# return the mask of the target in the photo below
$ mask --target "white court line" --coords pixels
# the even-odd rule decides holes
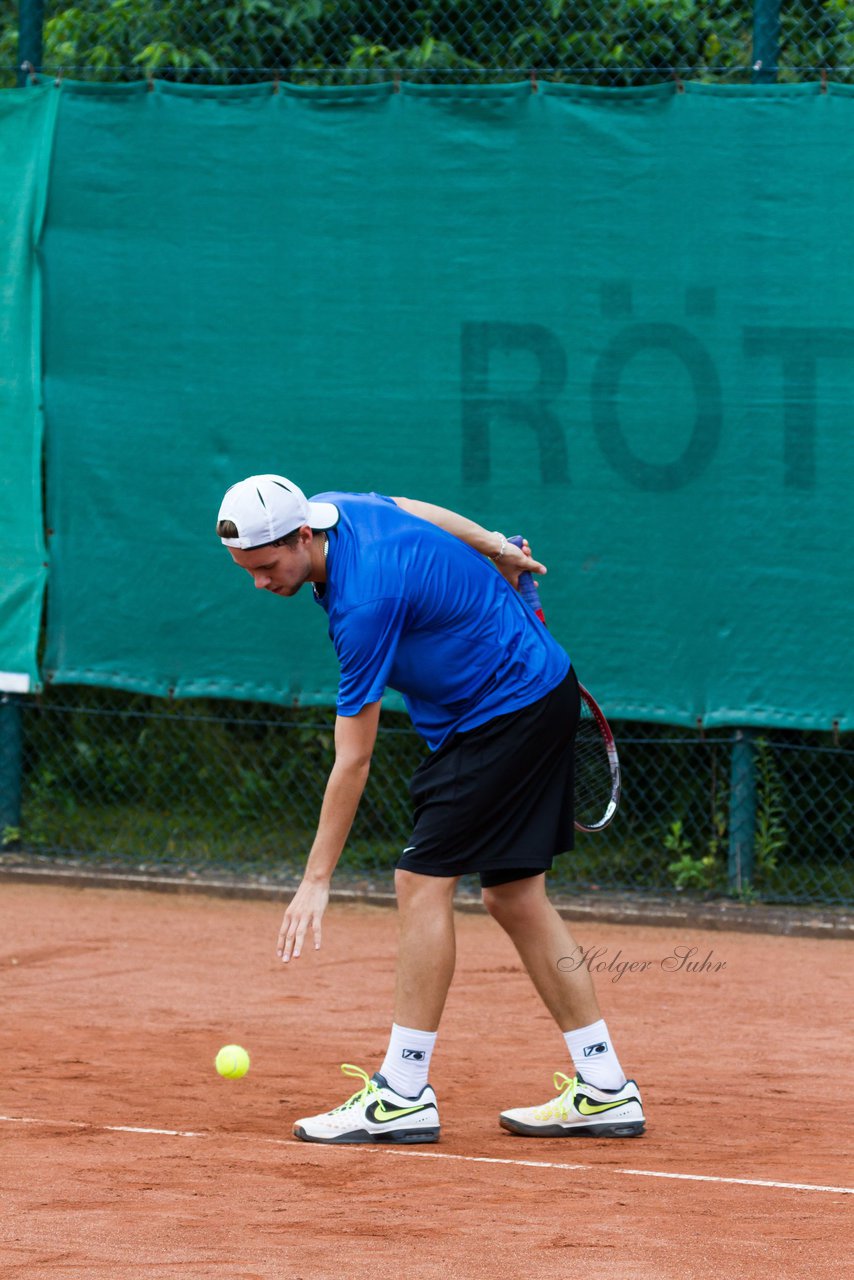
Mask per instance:
[[[148,1128],[128,1126],[101,1126],[105,1131],[174,1136],[188,1138],[203,1138],[211,1135],[199,1132],[187,1131],[175,1131],[166,1129]]]
[[[0,1115],[0,1122],[27,1124],[48,1127],[65,1127],[113,1132],[121,1132],[192,1138],[204,1138],[212,1135],[200,1132],[131,1126],[105,1125],[95,1125],[84,1122],[77,1122],[66,1120],[53,1120],[34,1118],[4,1116]]]
[[[426,1151],[376,1145],[359,1148],[363,1153],[367,1150],[389,1156],[404,1156],[521,1167],[552,1169],[567,1171],[587,1171],[603,1174],[609,1173],[625,1176],[661,1178],[689,1181],[842,1194],[854,1194],[854,1187],[807,1184],[778,1181],[619,1168],[586,1164],[562,1163],[505,1158],[468,1156],[454,1153]],[[210,1138],[220,1136],[212,1133],[128,1126],[93,1125],[85,1122],[62,1121],[0,1115],[0,1122],[94,1130],[100,1132],[123,1132],[187,1138]],[[294,1139],[259,1138],[255,1135],[245,1135],[253,1141],[276,1145],[308,1147],[315,1153],[319,1150],[342,1150],[338,1144],[306,1144]],[[228,1137],[243,1136],[232,1134]]]
[[[621,1175],[667,1178],[683,1180],[801,1190],[847,1194],[854,1194],[854,1187],[844,1187],[793,1183],[777,1181],[735,1178],[707,1175],[699,1175],[632,1169],[622,1169],[588,1165],[555,1163],[497,1158],[464,1156],[450,1153],[413,1151],[387,1147],[384,1154],[421,1156],[422,1158],[451,1159],[474,1162],[566,1170],[582,1170],[613,1173]]]
[[[793,1183],[765,1180],[737,1178],[728,1178],[706,1175],[691,1175],[669,1172],[622,1169],[614,1171],[621,1174],[628,1175],[677,1179],[687,1179],[695,1181],[725,1183],[735,1185],[758,1186],[849,1194],[854,1194],[854,1187],[843,1187]]]

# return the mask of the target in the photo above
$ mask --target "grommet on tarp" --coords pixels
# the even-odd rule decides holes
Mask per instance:
[[[150,70],[146,72],[147,92],[152,93],[154,90],[154,82],[152,73]]]
[[[538,92],[538,83],[536,69],[531,69],[530,76],[531,92],[534,94]]]
[[[273,91],[272,89],[273,96],[277,96],[280,91],[280,78],[277,72],[274,76],[273,87]]]
[[[54,80],[54,86],[58,88],[61,87],[64,71],[63,73],[63,68],[59,67],[57,70]]]
[[[828,90],[828,75],[826,66],[821,68],[821,84],[820,91],[822,94],[826,94]]]
[[[698,716],[696,719],[696,726],[700,741],[705,742],[705,731],[702,717]]]
[[[35,83],[37,79],[36,71],[32,63],[26,60],[20,65],[20,70],[24,75],[30,84]]]
[[[839,720],[835,718],[832,722],[832,726],[834,745],[837,748],[840,744],[840,724]]]
[[[401,78],[399,70],[395,70],[393,78],[393,93],[400,93]]]
[[[677,72],[674,69],[673,74],[673,80],[674,80],[677,93],[685,93],[685,86]]]

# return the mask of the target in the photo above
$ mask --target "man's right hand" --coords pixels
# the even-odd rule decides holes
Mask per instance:
[[[524,539],[521,548],[510,542],[499,559],[495,561],[496,567],[514,589],[519,590],[519,579],[523,573],[544,574],[548,571],[543,564],[533,559],[527,539]]]
[[[277,955],[285,963],[300,956],[306,933],[311,929],[314,941],[314,948],[319,950],[321,943],[321,921],[329,899],[329,881],[311,882],[303,880],[285,912],[277,943]]]

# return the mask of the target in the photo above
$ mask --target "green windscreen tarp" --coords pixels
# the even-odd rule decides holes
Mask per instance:
[[[62,90],[44,248],[47,289],[45,342],[51,583],[45,668],[50,679],[153,691],[307,702],[332,700],[338,675],[324,617],[306,590],[293,602],[256,592],[212,534],[222,491],[250,472],[282,472],[310,492],[333,488],[401,494],[447,505],[508,534],[524,532],[550,571],[541,594],[551,626],[610,715],[694,725],[851,726],[852,678],[845,655],[852,630],[851,404],[854,397],[854,93],[845,87],[793,86],[602,89],[530,86],[203,89],[162,85]]]
[[[57,96],[47,88],[0,92],[0,360],[0,636],[0,692],[25,692],[38,686],[37,649],[46,573],[46,555],[43,533],[41,466],[42,432],[40,370],[41,318],[41,285],[36,252],[42,221]]]

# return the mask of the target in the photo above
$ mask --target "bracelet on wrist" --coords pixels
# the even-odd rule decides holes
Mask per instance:
[[[490,553],[489,558],[496,562],[500,560],[506,551],[508,546],[507,540],[504,534],[497,531],[495,531],[495,536],[499,538],[500,542],[498,549],[495,553]]]

